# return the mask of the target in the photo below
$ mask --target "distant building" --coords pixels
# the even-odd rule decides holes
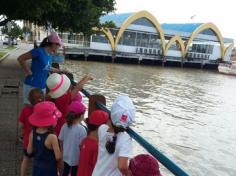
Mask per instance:
[[[101,22],[112,21],[115,23],[116,27],[114,28],[102,30],[91,36],[89,41],[84,45],[85,41],[82,35],[65,33],[61,35],[62,38],[68,48],[66,53],[72,55],[83,54],[83,48],[87,56],[111,56],[117,58],[131,58],[139,60],[158,60],[184,62],[213,63],[217,63],[221,60],[230,60],[231,52],[234,41],[230,38],[223,38],[218,27],[211,23],[181,23],[169,24],[165,23],[161,24],[158,21],[153,15],[146,11],[139,11],[141,12],[107,15],[100,18]]]
[[[231,57],[231,54],[234,43],[233,39],[229,38],[224,38],[217,26],[212,23],[181,23],[169,24],[165,23],[161,24],[158,21],[153,15],[146,11],[139,11],[141,12],[118,14],[114,14],[103,16],[99,19],[102,23],[109,21],[113,21],[116,27],[115,28],[96,30],[96,33],[91,36],[86,40],[82,34],[63,33],[59,33],[66,47],[66,54],[76,58],[76,55],[85,55],[86,58],[103,56],[101,57],[110,58],[114,61],[117,59],[121,59],[125,60],[128,58],[141,62],[144,60],[149,60],[165,62],[197,63],[210,63],[216,64],[222,60],[229,61]],[[43,40],[39,34],[37,39]]]
[[[37,40],[35,41],[40,41],[47,36],[47,31],[43,28],[45,27],[41,27],[32,23],[28,21],[23,21],[23,27],[27,27],[32,33],[32,35],[28,34],[24,34],[27,41],[32,41]]]

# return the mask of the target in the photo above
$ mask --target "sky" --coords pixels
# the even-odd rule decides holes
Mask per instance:
[[[224,37],[233,38],[236,42],[236,8],[235,4],[236,4],[235,0],[116,0],[116,13],[135,12],[143,10],[147,10],[148,11],[155,16],[159,23],[202,23],[211,22],[215,24],[220,30],[223,36]],[[190,18],[194,16],[194,18]]]

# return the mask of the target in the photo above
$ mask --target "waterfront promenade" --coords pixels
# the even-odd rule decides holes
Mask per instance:
[[[23,44],[19,46],[19,49],[12,51],[9,56],[0,63],[0,139],[1,143],[0,148],[0,176],[19,176],[19,170],[20,162],[22,155],[21,143],[19,140],[19,134],[17,122],[18,114],[21,109],[22,105],[22,81],[24,76],[22,71],[17,62],[17,57],[22,53],[29,50],[29,45]]]

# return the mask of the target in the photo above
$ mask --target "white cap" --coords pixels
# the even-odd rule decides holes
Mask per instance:
[[[136,111],[133,103],[131,99],[127,96],[118,96],[115,100],[111,108],[111,118],[113,125],[118,126],[123,126],[121,127],[126,128],[129,126],[134,122],[135,118],[135,111]]]
[[[63,74],[61,75],[57,73],[52,73],[54,74],[51,74],[48,78],[46,82],[47,86],[48,87],[50,91],[49,94],[51,97],[52,98],[58,98],[65,94],[68,90],[71,84],[71,82],[69,78],[65,75]]]

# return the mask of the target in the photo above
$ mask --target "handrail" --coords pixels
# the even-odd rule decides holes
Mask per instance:
[[[188,176],[188,174],[173,162],[169,159],[156,148],[147,141],[133,130],[130,128],[128,128],[127,133],[143,147],[154,157],[161,163],[171,172],[176,176]],[[110,110],[103,104],[99,102],[96,102],[96,104],[98,107],[99,108],[109,113],[110,113]],[[81,90],[81,91],[85,96],[89,98],[90,94],[89,92],[84,89]]]

